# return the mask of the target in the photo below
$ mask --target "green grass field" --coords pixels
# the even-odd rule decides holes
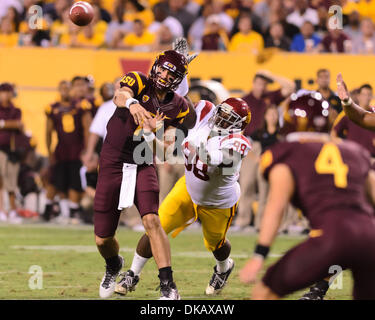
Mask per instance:
[[[98,253],[94,241],[93,226],[73,226],[63,227],[55,225],[28,224],[18,226],[0,225],[0,299],[98,299],[98,287],[104,272],[104,261]],[[179,289],[182,299],[202,300],[209,299],[204,293],[205,288],[212,275],[213,267],[215,263],[210,252],[206,251],[200,230],[188,230],[183,232],[176,239],[171,239],[172,259],[175,280]],[[228,233],[232,246],[232,256],[235,261],[236,265],[227,286],[220,295],[213,299],[248,299],[251,287],[242,285],[239,280],[238,274],[254,247],[256,235],[241,233]],[[124,297],[114,296],[113,299],[147,299],[154,300],[159,297],[157,271],[154,261],[150,260],[143,272],[137,290]],[[120,227],[117,234],[121,249],[121,253],[125,259],[124,272],[130,266],[134,250],[141,233],[131,231]],[[267,265],[271,264],[282,254],[291,247],[304,239],[300,236],[280,236],[272,248],[270,257],[267,261]],[[352,282],[350,272],[344,271],[343,288],[329,291],[326,299],[335,300],[344,300],[351,299]],[[29,268],[34,265],[41,266],[43,274],[42,289],[30,289],[29,282],[33,274],[29,274]],[[296,300],[305,290],[289,295],[286,299]]]

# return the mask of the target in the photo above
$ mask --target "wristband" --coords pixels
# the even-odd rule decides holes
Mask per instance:
[[[345,100],[341,100],[342,105],[344,106],[348,106],[352,104],[352,100],[349,96],[349,98]]]
[[[5,120],[4,119],[0,119],[0,128],[4,128],[5,126]]]
[[[150,142],[154,140],[156,137],[154,133],[152,132],[146,134],[144,133],[143,132],[143,136],[146,142]]]
[[[258,244],[257,244],[254,251],[254,255],[261,257],[263,259],[265,259],[267,256],[269,252],[270,248],[269,246],[265,246]]]
[[[128,98],[126,101],[125,106],[126,108],[130,109],[130,105],[134,104],[138,104],[140,102],[136,99],[132,98]]]

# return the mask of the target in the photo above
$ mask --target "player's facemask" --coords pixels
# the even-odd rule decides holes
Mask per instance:
[[[237,133],[242,131],[243,120],[240,115],[233,111],[233,107],[228,104],[224,102],[224,103],[218,105],[209,121],[209,125],[212,131],[213,131],[220,135],[224,135],[232,133]]]
[[[154,78],[153,80],[156,87],[161,90],[169,89],[171,90],[175,90],[181,82],[182,80],[183,79],[173,74],[173,71],[170,70],[164,67],[158,66],[155,69]],[[170,71],[168,72],[165,71]]]

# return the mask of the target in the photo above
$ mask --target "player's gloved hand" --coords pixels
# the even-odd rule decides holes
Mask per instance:
[[[189,48],[187,40],[183,37],[180,37],[175,39],[172,45],[172,49],[176,51],[185,56],[188,62],[189,65],[191,61],[192,61],[197,57],[199,53],[194,53],[191,55],[189,55]]]

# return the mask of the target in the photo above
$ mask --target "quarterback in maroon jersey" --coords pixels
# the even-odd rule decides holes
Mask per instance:
[[[96,242],[99,252],[106,261],[106,272],[100,285],[99,295],[103,298],[111,296],[114,291],[116,278],[123,265],[123,260],[119,254],[119,246],[115,236],[121,210],[135,204],[142,218],[143,224],[151,242],[152,252],[159,270],[160,286],[162,299],[178,299],[179,295],[172,276],[169,241],[161,226],[157,213],[159,204],[159,185],[155,165],[144,160],[141,154],[137,153],[138,148],[145,140],[149,142],[155,138],[154,133],[141,135],[145,125],[151,129],[155,129],[157,115],[162,114],[164,128],[175,127],[182,122],[189,128],[194,122],[194,111],[190,106],[187,100],[174,92],[187,74],[188,63],[185,56],[173,50],[168,50],[158,55],[148,76],[138,72],[130,72],[125,75],[120,82],[120,88],[115,91],[114,102],[117,107],[107,126],[107,135],[102,148],[99,163],[99,174],[94,203],[94,219]],[[126,199],[125,204],[121,205],[122,199]],[[125,179],[126,174],[132,178]]]
[[[312,229],[308,239],[290,250],[277,262],[268,269],[265,275],[252,291],[252,299],[276,299],[311,285],[327,276],[331,267],[337,265],[344,269],[351,269],[354,280],[353,295],[355,299],[375,299],[375,276],[373,272],[375,265],[375,229],[374,210],[371,203],[375,203],[375,180],[371,165],[369,152],[361,146],[353,142],[345,141],[334,142],[328,135],[322,133],[294,132],[287,136],[287,141],[276,144],[263,154],[260,165],[263,174],[270,184],[270,191],[254,256],[240,272],[241,282],[248,283],[254,281],[263,264],[277,232],[284,208],[290,200],[296,207],[300,208],[310,223]]]

